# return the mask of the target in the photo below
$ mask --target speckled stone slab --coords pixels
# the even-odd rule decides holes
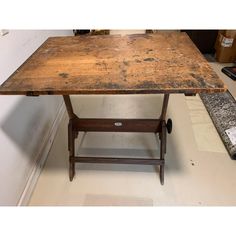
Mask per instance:
[[[225,131],[230,128],[235,127],[236,127],[236,102],[232,95],[228,91],[224,93],[208,94],[200,94],[200,96],[213,122],[222,140],[232,159],[236,159],[236,145],[233,145]]]

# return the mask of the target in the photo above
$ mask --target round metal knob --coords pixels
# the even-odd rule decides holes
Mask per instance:
[[[172,120],[170,119],[168,119],[166,124],[167,132],[170,134],[172,131]]]

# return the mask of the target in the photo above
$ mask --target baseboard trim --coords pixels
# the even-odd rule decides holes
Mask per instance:
[[[65,108],[64,103],[61,103],[60,107],[59,105],[59,110],[51,128],[47,134],[48,135],[45,135],[44,139],[37,155],[36,156],[36,162],[33,168],[31,173],[24,190],[18,202],[17,206],[27,206],[29,202],[31,196],[36,185],[41,172],[46,161],[54,139],[56,135],[57,130],[62,119],[65,114]]]

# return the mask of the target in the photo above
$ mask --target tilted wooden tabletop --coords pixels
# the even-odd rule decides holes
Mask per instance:
[[[17,94],[28,95],[38,95],[57,94],[61,95],[78,94],[129,94],[182,93],[205,93],[224,92],[226,87],[201,54],[186,34],[178,33],[165,33],[121,36],[117,35],[78,36],[54,37],[47,39],[39,49],[14,73],[0,86],[0,94],[17,95]]]

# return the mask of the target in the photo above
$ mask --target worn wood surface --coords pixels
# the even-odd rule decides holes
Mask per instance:
[[[168,93],[185,93],[222,92],[226,90],[226,87],[185,33],[161,33],[157,34],[129,35],[128,36],[110,35],[66,37],[56,37],[50,38],[5,82],[0,86],[0,94],[21,94],[30,95],[53,94],[67,95],[70,94],[125,94]]]

